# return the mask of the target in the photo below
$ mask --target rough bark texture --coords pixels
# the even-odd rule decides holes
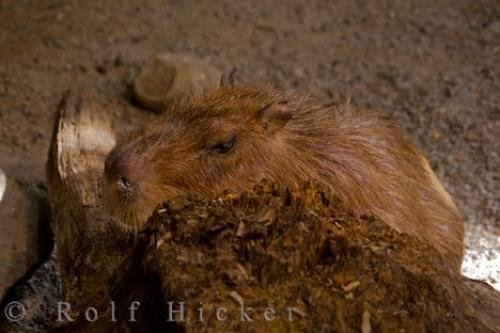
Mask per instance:
[[[55,233],[65,297],[71,305],[70,315],[76,321],[54,322],[54,330],[69,332],[132,331],[159,331],[216,332],[229,331],[274,332],[297,331],[326,332],[375,331],[492,332],[498,331],[500,295],[488,286],[465,278],[448,270],[439,254],[413,237],[396,233],[375,217],[355,217],[328,190],[307,183],[301,190],[291,192],[265,182],[249,193],[225,195],[211,202],[190,202],[180,208],[165,204],[136,235],[130,236],[101,213],[98,206],[98,186],[105,156],[114,142],[111,121],[105,117],[101,106],[81,93],[66,94],[59,108],[48,164],[49,194],[54,216]],[[185,302],[185,320],[170,324],[167,302]],[[98,319],[92,323],[85,319],[85,310],[91,306],[98,311]],[[129,307],[134,300],[141,303],[135,314],[136,322],[130,322]],[[216,315],[217,308],[224,308],[228,318],[222,322]],[[274,320],[266,321],[264,315],[267,308],[275,310]],[[242,305],[253,321],[241,321]],[[203,308],[203,321],[199,320],[199,307]],[[115,301],[114,321],[110,301]]]
[[[66,92],[58,108],[47,168],[47,173],[51,207],[53,208],[53,225],[63,284],[63,296],[71,305],[70,318],[78,318],[77,322],[84,321],[84,312],[88,306],[93,306],[102,314],[109,310],[109,286],[113,284],[112,278],[126,254],[132,249],[123,233],[116,230],[114,225],[104,218],[97,207],[98,197],[98,186],[105,156],[115,143],[110,120],[106,118],[103,107],[81,92],[74,93]]]

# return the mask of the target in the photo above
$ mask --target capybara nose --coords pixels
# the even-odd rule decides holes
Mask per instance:
[[[117,181],[116,181],[118,189],[122,192],[128,192],[132,190],[132,186],[129,180],[125,177],[121,176],[122,177],[118,177]]]

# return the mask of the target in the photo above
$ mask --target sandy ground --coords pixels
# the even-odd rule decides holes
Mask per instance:
[[[467,222],[467,254],[463,272],[470,276],[485,279],[500,289],[500,106],[500,2],[494,0],[322,1],[216,1],[118,1],[2,0],[0,4],[0,165],[20,165],[11,177],[23,177],[23,184],[44,182],[44,170],[55,106],[66,88],[83,85],[105,99],[119,100],[117,109],[138,114],[145,111],[130,111],[130,84],[142,64],[159,51],[189,52],[207,60],[221,69],[230,63],[239,67],[239,82],[271,81],[285,88],[297,88],[309,91],[323,100],[341,102],[350,96],[356,105],[385,110],[404,127],[427,154],[438,175],[455,199]]]

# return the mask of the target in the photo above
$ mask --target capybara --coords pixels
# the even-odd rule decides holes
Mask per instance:
[[[213,198],[225,190],[248,190],[265,177],[292,188],[309,179],[316,179],[330,187],[355,214],[374,214],[396,230],[414,235],[434,246],[456,270],[460,268],[463,252],[464,223],[453,201],[436,176],[422,152],[414,145],[397,124],[382,113],[360,109],[348,103],[341,105],[322,105],[306,94],[299,92],[283,92],[269,85],[235,86],[231,85],[233,70],[224,75],[219,89],[202,97],[175,103],[155,120],[119,141],[106,159],[103,192],[103,205],[116,219],[126,226],[137,227],[145,223],[158,204],[167,201],[181,201],[190,197]]]

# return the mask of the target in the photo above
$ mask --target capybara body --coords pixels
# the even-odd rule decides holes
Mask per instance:
[[[328,186],[357,214],[375,214],[396,230],[414,235],[434,246],[457,270],[460,266],[463,253],[463,221],[452,199],[440,183],[423,154],[407,137],[396,124],[381,113],[359,109],[349,104],[338,106],[319,104],[306,95],[298,92],[282,92],[267,85],[224,87],[199,99],[178,102],[158,118],[121,140],[108,156],[105,167],[104,205],[111,214],[125,225],[138,226],[145,223],[157,205],[164,201],[184,200],[189,197],[213,198],[225,190],[248,190],[264,178],[279,182],[290,188],[310,179],[316,179]]]

